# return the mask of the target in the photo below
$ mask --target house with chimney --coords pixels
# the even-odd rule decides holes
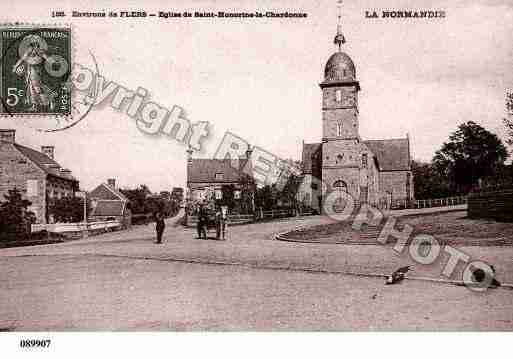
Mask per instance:
[[[88,197],[91,201],[92,212],[88,218],[92,221],[99,221],[116,220],[123,224],[124,229],[130,227],[131,223],[131,213],[128,199],[116,186],[116,180],[113,178],[109,178],[106,183],[102,183],[90,192],[89,192]]]
[[[245,186],[250,189],[253,197],[256,189],[253,177],[247,174],[252,172],[251,155],[252,151],[249,149],[244,158],[232,159],[217,159],[195,158],[191,157],[193,152],[190,148],[187,152],[187,177],[186,200],[189,202],[201,202],[212,197],[218,199],[222,199],[222,191],[224,186],[231,186],[234,190],[234,200],[240,200],[242,195],[242,191]]]
[[[29,210],[35,214],[36,223],[45,224],[50,222],[50,215],[47,210],[50,199],[68,196],[73,197],[79,189],[79,181],[72,174],[70,170],[62,167],[55,159],[55,146],[42,146],[40,151],[16,143],[16,131],[12,129],[0,129],[0,201],[2,201],[9,190],[16,188],[20,191],[23,197],[32,203]]]

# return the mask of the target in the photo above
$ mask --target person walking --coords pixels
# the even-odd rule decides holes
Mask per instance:
[[[200,205],[198,215],[197,229],[198,235],[198,239],[207,239],[207,230],[206,232],[207,220],[206,210],[204,206],[205,205]]]
[[[160,211],[159,210],[156,214],[155,219],[156,217],[156,227],[157,239],[156,243],[159,244],[163,243],[162,242],[162,237],[165,227],[164,216],[162,212]]]

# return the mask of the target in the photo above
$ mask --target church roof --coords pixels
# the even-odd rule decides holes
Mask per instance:
[[[306,142],[303,146],[302,159],[303,173],[308,174],[312,174],[312,170],[314,162],[318,162],[314,164],[319,166],[319,163],[323,158],[314,156],[322,149],[322,143],[316,143],[306,144]]]
[[[187,182],[206,183],[235,183],[240,182],[244,175],[245,174],[232,166],[232,161],[228,159],[220,160],[222,159],[192,159],[187,172]],[[238,161],[242,169],[247,160],[243,159]],[[222,173],[222,178],[216,178],[216,173]]]
[[[372,140],[363,141],[374,154],[377,158],[380,172],[381,171],[410,170],[410,165],[409,142],[407,138],[403,139]]]
[[[376,157],[380,171],[399,171],[404,170],[406,171],[411,169],[410,165],[409,142],[407,138],[402,139],[372,140],[362,141]],[[304,174],[312,174],[312,172],[316,167],[321,165],[322,157],[316,155],[318,151],[322,151],[322,143],[303,144],[302,161]]]

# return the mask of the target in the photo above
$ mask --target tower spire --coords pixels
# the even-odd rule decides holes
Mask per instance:
[[[338,16],[337,25],[337,31],[336,35],[334,39],[334,44],[338,46],[338,51],[340,52],[341,51],[341,47],[346,41],[344,36],[342,32],[341,18],[342,6],[342,0],[338,0],[337,3],[337,7],[338,13],[337,18]]]

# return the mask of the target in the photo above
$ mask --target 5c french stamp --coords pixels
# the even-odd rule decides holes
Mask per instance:
[[[70,76],[71,72],[72,33],[70,28],[65,27],[11,26],[0,26],[0,115],[55,115],[68,116],[71,112]]]

